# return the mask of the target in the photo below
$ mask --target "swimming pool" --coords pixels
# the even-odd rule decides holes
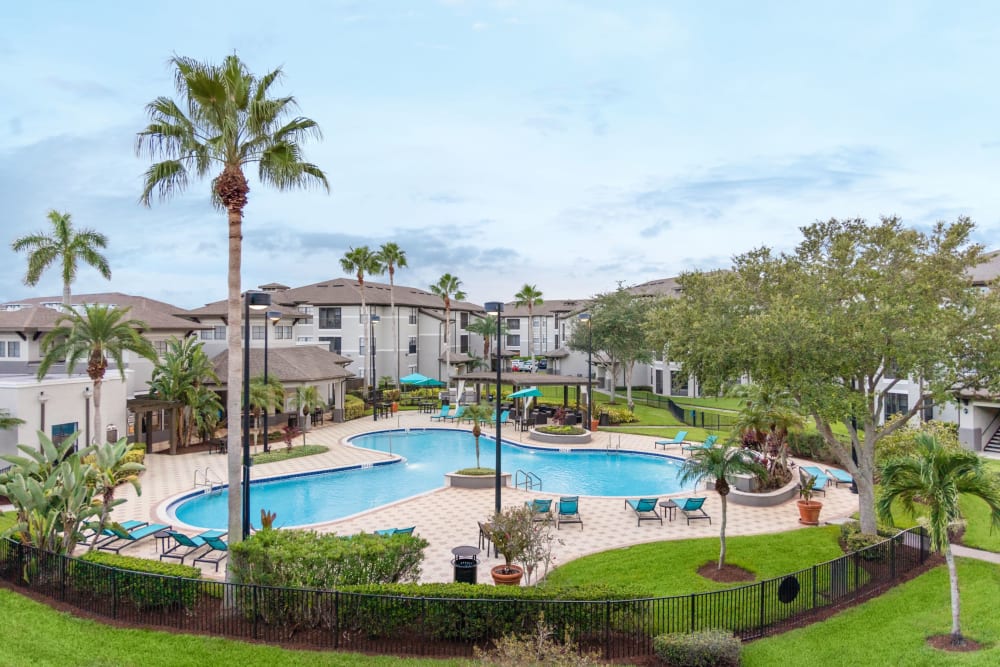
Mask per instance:
[[[406,460],[399,462],[387,461],[355,468],[295,475],[272,480],[253,481],[251,491],[251,518],[259,518],[261,509],[276,512],[279,526],[305,525],[335,520],[441,487],[446,473],[475,465],[475,443],[468,429],[421,429],[385,431],[356,436],[349,441],[352,445],[402,456]],[[600,496],[654,496],[680,492],[682,488],[675,478],[682,462],[677,459],[655,454],[598,450],[559,450],[545,449],[503,441],[501,451],[504,472],[512,472],[519,469],[531,472],[542,479],[546,493]],[[167,509],[171,517],[192,526],[224,530],[227,519],[227,491],[182,498]],[[480,440],[480,463],[491,468],[495,460],[495,440],[484,435]]]

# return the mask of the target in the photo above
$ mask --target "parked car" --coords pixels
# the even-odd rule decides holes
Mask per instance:
[[[547,359],[544,358],[536,360],[536,370],[547,370]]]
[[[511,369],[513,372],[517,372],[521,370],[520,369],[521,360],[516,358],[511,360]]]
[[[520,361],[519,370],[522,372],[533,372],[534,368],[533,362],[529,359]]]

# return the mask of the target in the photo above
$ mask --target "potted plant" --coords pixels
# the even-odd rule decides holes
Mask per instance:
[[[523,560],[526,552],[532,545],[534,534],[533,518],[534,512],[531,507],[523,505],[507,508],[494,514],[490,522],[490,538],[494,545],[496,551],[502,555],[505,561],[503,565],[494,566],[490,571],[496,585],[519,585],[524,573],[523,567],[513,564]]]
[[[797,501],[800,517],[799,522],[806,525],[818,525],[820,511],[822,507],[822,503],[813,499],[814,491],[814,485],[817,479],[816,475],[811,475],[803,474],[800,480],[800,487],[799,492],[801,499]]]

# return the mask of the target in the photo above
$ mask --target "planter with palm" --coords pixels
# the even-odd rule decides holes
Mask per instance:
[[[742,399],[741,407],[732,429],[738,434],[744,446],[765,454],[765,473],[759,476],[758,490],[764,491],[779,488],[790,482],[793,477],[787,462],[788,456],[787,438],[790,431],[802,428],[804,421],[798,410],[798,404],[790,394],[756,384],[741,384],[729,389],[728,395]]]
[[[532,370],[537,370],[535,364],[533,310],[535,306],[543,305],[542,292],[534,285],[525,284],[515,296],[515,305],[519,307],[526,306],[529,314],[529,333],[528,337],[529,347],[529,352],[532,364]]]
[[[437,283],[430,285],[430,291],[442,299],[445,307],[445,316],[443,341],[445,361],[445,381],[450,382],[451,371],[449,335],[451,320],[451,309],[452,299],[459,300],[464,300],[466,296],[465,292],[461,290],[461,280],[449,273],[445,273],[439,279]]]
[[[822,507],[822,503],[813,499],[815,492],[814,488],[817,480],[817,475],[811,475],[803,474],[799,487],[800,500],[796,502],[800,516],[800,523],[814,526],[819,524],[819,517]]]
[[[400,358],[398,324],[398,313],[395,308],[394,293],[394,279],[395,269],[407,267],[406,253],[395,242],[386,242],[381,245],[376,257],[385,268],[388,274],[390,286],[390,303],[392,318],[392,330],[395,358],[395,373],[394,377],[396,389],[400,389],[399,379],[400,375]]]
[[[227,212],[228,238],[227,300],[227,408],[229,451],[227,470],[229,480],[241,479],[240,432],[240,388],[243,374],[240,333],[242,320],[241,263],[242,220],[249,188],[243,169],[255,165],[260,182],[283,191],[317,185],[330,191],[325,174],[316,165],[302,160],[302,146],[307,137],[321,138],[321,132],[315,121],[298,115],[288,119],[298,106],[293,96],[272,97],[271,86],[283,76],[280,68],[257,78],[237,56],[231,55],[218,65],[178,56],[171,59],[179,101],[160,96],[145,107],[151,123],[137,135],[136,150],[158,160],[146,172],[140,202],[149,207],[155,194],[164,199],[184,191],[192,176],[211,178],[213,204]],[[240,540],[242,496],[238,485],[233,485],[228,496],[228,524],[230,540]]]
[[[482,434],[482,423],[491,417],[494,413],[491,407],[481,404],[473,404],[466,407],[463,418],[472,420],[472,434],[475,441],[476,469],[480,471],[480,445],[479,440]]]

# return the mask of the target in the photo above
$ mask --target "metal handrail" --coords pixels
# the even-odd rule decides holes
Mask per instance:
[[[519,469],[515,472],[514,485],[515,488],[519,488],[523,480],[525,490],[535,490],[535,484],[537,481],[537,490],[542,491],[542,479],[529,471]]]
[[[193,477],[193,486],[197,488],[199,486],[204,486],[210,494],[212,492],[216,489],[216,484],[221,488],[225,483],[223,479],[212,471],[210,466],[206,466],[205,470],[195,469]],[[201,482],[198,481],[199,473],[201,474],[202,478]],[[210,475],[214,475],[215,479],[213,480]]]

